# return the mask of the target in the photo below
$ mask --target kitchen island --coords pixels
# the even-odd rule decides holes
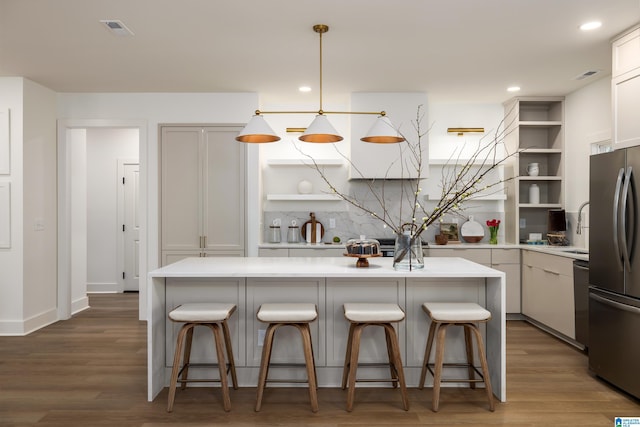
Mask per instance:
[[[257,321],[255,314],[261,304],[267,302],[310,302],[317,305],[319,316],[311,325],[319,387],[340,387],[349,324],[343,317],[342,304],[346,302],[396,302],[405,310],[406,319],[397,326],[407,385],[415,387],[418,383],[428,329],[428,318],[421,309],[423,301],[448,301],[475,302],[487,308],[492,314],[492,319],[482,327],[494,391],[499,400],[506,401],[506,368],[505,277],[504,273],[461,258],[426,257],[424,270],[398,271],[392,269],[392,258],[370,258],[370,268],[356,268],[356,258],[280,258],[211,257],[207,258],[187,258],[149,273],[150,283],[148,302],[148,400],[152,401],[168,382],[177,332],[180,326],[166,319],[168,312],[180,303],[206,301],[232,302],[239,308],[229,321],[239,385],[254,387],[257,383],[265,325]],[[304,360],[295,328],[283,328],[277,335],[272,357],[273,362],[299,363]],[[385,334],[371,327],[363,332],[360,362],[386,362]],[[210,334],[205,327],[194,334],[192,362],[207,362],[216,361]],[[464,357],[464,341],[461,328],[452,328],[447,335],[447,357]],[[362,367],[358,375],[381,378],[388,376],[388,368]],[[293,374],[305,379],[305,370],[288,368],[283,377],[290,378]],[[205,369],[194,369],[189,371],[192,377],[208,377]],[[273,368],[274,378],[283,371]]]

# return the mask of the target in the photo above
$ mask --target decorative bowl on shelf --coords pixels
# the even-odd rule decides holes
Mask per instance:
[[[485,231],[482,225],[474,220],[473,216],[470,216],[468,221],[463,224],[460,230],[460,233],[465,242],[470,243],[478,243],[483,239],[485,235]]]
[[[364,235],[357,239],[352,239],[348,240],[345,246],[346,250],[345,256],[352,257],[357,257],[356,267],[369,267],[369,263],[367,258],[374,257],[378,257],[382,256],[380,249],[380,244],[378,240],[374,239],[366,239]]]

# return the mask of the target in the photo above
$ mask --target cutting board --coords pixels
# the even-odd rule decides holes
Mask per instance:
[[[312,243],[319,243],[321,239],[324,235],[324,226],[320,222],[315,219],[315,213],[310,213],[311,219],[305,222],[301,228],[301,233],[304,240],[307,241],[307,225],[310,225],[311,233],[311,237],[309,241]],[[320,230],[320,240],[316,240],[317,232],[318,227]]]

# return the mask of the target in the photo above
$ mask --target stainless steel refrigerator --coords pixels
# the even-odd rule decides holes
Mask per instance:
[[[640,399],[640,253],[638,197],[640,189],[640,146],[591,156],[590,161],[589,273],[589,367],[598,376],[634,396]]]

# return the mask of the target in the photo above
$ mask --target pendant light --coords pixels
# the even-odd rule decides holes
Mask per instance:
[[[367,114],[379,116],[374,124],[365,137],[360,139],[365,142],[378,143],[398,143],[405,140],[398,132],[387,117],[385,112],[341,112],[323,111],[322,104],[323,77],[322,72],[322,35],[329,31],[329,26],[322,24],[313,25],[313,31],[319,34],[319,48],[320,64],[319,107],[318,111],[264,111],[256,110],[255,114],[236,138],[237,141],[249,143],[262,143],[279,141],[280,138],[265,121],[261,114],[310,114],[315,113],[316,117],[299,138],[300,141],[315,143],[332,143],[342,141],[343,137],[339,135],[326,116],[326,114]]]

